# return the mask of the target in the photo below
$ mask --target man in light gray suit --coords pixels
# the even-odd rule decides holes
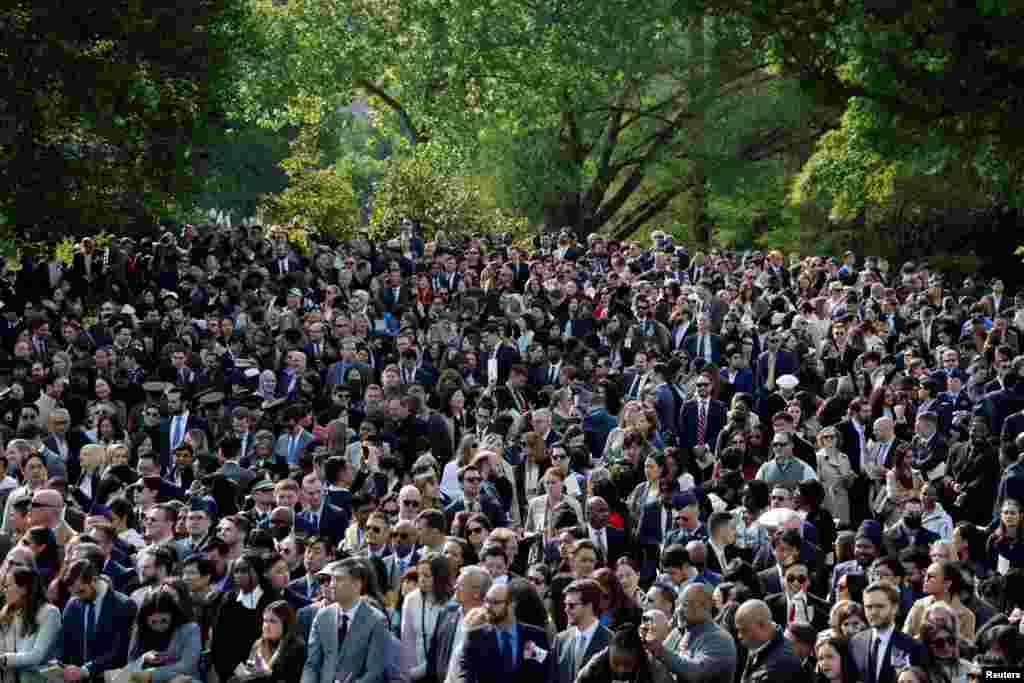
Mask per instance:
[[[611,639],[611,631],[600,623],[597,616],[602,596],[601,586],[593,579],[584,579],[572,582],[564,590],[564,601],[569,627],[556,636],[555,646],[557,661],[557,680],[553,683],[572,683],[577,680],[578,674],[595,655],[607,648]]]
[[[679,680],[699,680],[703,683],[732,683],[735,673],[737,653],[735,643],[731,635],[711,620],[712,594],[708,586],[702,583],[691,583],[684,589],[678,603],[677,614],[685,619],[686,630],[677,650],[673,652],[666,649],[660,639],[652,637],[645,638],[645,644],[650,654],[663,662]]]
[[[330,608],[334,602],[334,596],[333,581],[329,580],[332,575],[330,569],[337,563],[333,562],[326,565],[316,574],[315,580],[319,581],[322,577],[328,580],[320,584],[321,599],[317,600],[306,606],[299,609],[296,613],[296,625],[300,631],[303,642],[308,643],[314,619],[321,609]]]
[[[334,591],[335,604],[320,609],[314,618],[308,642],[307,657],[300,683],[333,683],[337,680],[347,683],[383,683],[388,650],[388,631],[385,616],[362,600],[361,596],[370,577],[368,566],[356,558],[348,558],[328,566]]]

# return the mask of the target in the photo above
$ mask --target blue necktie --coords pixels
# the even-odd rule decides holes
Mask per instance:
[[[512,634],[506,631],[501,631],[503,669],[507,673],[513,673],[515,669],[515,654],[513,650]]]
[[[85,602],[84,620],[83,655],[83,664],[90,661],[89,653],[90,651],[91,641],[94,637],[94,623],[93,614],[94,602]]]

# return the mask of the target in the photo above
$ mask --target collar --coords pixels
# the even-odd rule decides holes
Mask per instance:
[[[249,609],[255,610],[263,594],[263,589],[259,586],[258,586],[250,593],[246,594],[239,591],[236,601],[242,604]]]
[[[894,632],[895,628],[895,623],[885,629],[881,630],[876,629],[872,629],[873,633],[873,637],[884,641],[888,641],[892,636]]]
[[[358,610],[360,606],[362,601],[358,598],[351,608],[347,609],[343,609],[339,607],[339,621],[342,616],[347,616],[349,621],[350,627],[351,629],[351,625],[354,621],[355,615]]]
[[[582,631],[577,628],[576,631],[577,637],[581,637],[589,644],[597,630],[598,626],[600,626],[600,620],[596,619],[589,627]]]

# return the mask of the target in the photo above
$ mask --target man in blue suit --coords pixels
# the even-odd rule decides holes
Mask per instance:
[[[729,364],[721,370],[721,388],[720,399],[728,405],[731,401],[731,397],[737,393],[745,393],[754,394],[754,376],[752,370],[745,366],[744,356],[741,348],[735,345],[730,345],[726,348],[724,359]]]
[[[336,547],[341,541],[350,521],[351,516],[349,512],[328,502],[323,494],[323,485],[315,472],[304,476],[302,483],[302,500],[304,509],[298,516],[305,521],[305,525],[315,535],[329,539],[332,545]]]
[[[709,314],[703,313],[696,317],[697,331],[685,338],[683,344],[684,348],[689,356],[694,359],[701,358],[716,365],[720,365],[723,348],[723,342],[721,337],[712,333]]]
[[[484,602],[488,615],[489,624],[481,629],[467,633],[461,660],[466,683],[516,683],[520,681],[556,681],[557,657],[551,652],[546,631],[536,627],[516,622],[515,604],[507,583],[493,585],[487,593]],[[537,652],[538,647],[548,654],[543,657]]]
[[[719,435],[726,423],[727,409],[724,403],[710,398],[711,379],[701,374],[695,383],[697,397],[683,404],[678,420],[680,444],[686,451],[692,453],[692,462],[699,464],[702,457],[709,452],[713,452]]]
[[[921,642],[895,628],[895,619],[900,603],[899,589],[887,582],[876,582],[868,586],[863,592],[863,600],[866,616],[871,628],[863,630],[850,640],[851,655],[859,673],[859,678],[866,683],[895,683],[897,672],[908,665],[921,666],[926,652]]]
[[[63,611],[62,629],[57,650],[57,659],[65,666],[64,680],[71,682],[81,680],[102,681],[105,671],[126,666],[131,636],[136,614],[136,605],[130,598],[114,590],[107,579],[101,576],[102,567],[96,565],[93,560],[103,556],[97,555],[89,559],[78,559],[67,568],[65,576],[70,583],[72,597]]]

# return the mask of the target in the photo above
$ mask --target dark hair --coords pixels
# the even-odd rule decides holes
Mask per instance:
[[[137,614],[135,626],[135,647],[131,659],[151,650],[162,651],[167,648],[175,630],[186,621],[177,600],[171,594],[158,590],[148,592]],[[171,615],[171,624],[167,631],[162,633],[154,631],[148,626],[148,618],[157,613],[166,613]]]
[[[743,585],[749,592],[750,598],[759,599],[764,596],[764,589],[760,578],[751,564],[741,559],[737,558],[728,564],[722,578],[722,582],[730,582]]]
[[[30,635],[36,633],[38,626],[36,619],[40,607],[47,603],[45,588],[38,571],[33,567],[28,567],[20,564],[9,566],[7,576],[8,582],[12,582],[26,592],[24,605],[17,609],[17,616],[21,619],[23,635]],[[14,606],[9,605],[4,608],[5,612]]]
[[[280,640],[275,644],[273,649],[275,650],[288,640],[293,639],[297,639],[299,635],[297,629],[295,629],[296,619],[296,614],[294,609],[284,600],[277,600],[266,606],[264,613],[269,612],[273,613],[282,623],[282,634]]]
[[[820,647],[827,645],[836,650],[840,657],[842,668],[842,679],[841,683],[847,683],[856,679],[855,673],[857,670],[847,639],[831,636],[827,636],[819,639],[814,645],[814,653],[817,657],[817,652]]]
[[[36,565],[42,570],[52,572],[51,576],[59,573],[62,562],[61,556],[58,550],[56,535],[53,530],[42,526],[36,526],[29,529],[27,533],[28,539],[32,544],[44,546],[42,550],[35,557]]]
[[[546,629],[549,616],[543,601],[533,587],[525,578],[514,578],[508,582],[509,599],[515,603],[515,615],[518,622],[535,626],[540,629]]]
[[[432,581],[431,596],[436,604],[446,604],[451,597],[453,581],[451,575],[451,565],[447,557],[440,553],[429,552],[419,558],[417,565],[426,564],[430,566]]]
[[[582,604],[590,604],[594,609],[595,614],[600,614],[600,605],[602,594],[602,589],[599,583],[592,579],[580,579],[572,582],[564,589],[563,594],[578,593],[580,596]]]
[[[161,588],[162,591],[165,587],[171,589],[174,593],[169,593],[173,599],[177,602],[182,614],[185,623],[195,621],[195,607],[193,602],[190,588],[183,578],[179,576],[173,576],[165,579]]]

